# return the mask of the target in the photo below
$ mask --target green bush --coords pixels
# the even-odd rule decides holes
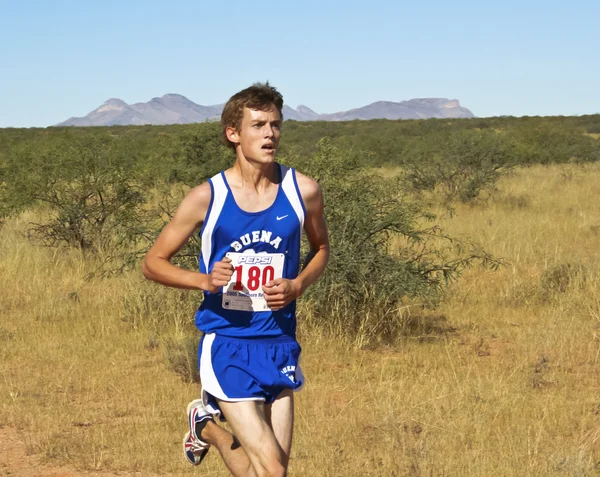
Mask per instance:
[[[440,190],[446,203],[458,200],[468,202],[478,197],[482,191],[492,190],[503,172],[516,164],[514,144],[492,131],[462,131],[439,136],[436,141],[422,139],[414,142],[412,148],[405,154],[403,166],[404,168],[403,185],[417,191],[430,190]]]
[[[407,298],[416,299],[420,304],[435,305],[447,283],[457,277],[464,268],[479,260],[492,267],[500,263],[475,245],[459,241],[447,236],[435,223],[435,216],[402,191],[400,179],[385,179],[361,167],[362,159],[358,153],[337,149],[327,138],[319,142],[316,155],[306,162],[292,156],[285,159],[319,182],[325,198],[325,213],[330,236],[331,252],[330,262],[323,277],[307,291],[306,298],[310,303],[309,308],[316,325],[352,336],[359,334],[364,342],[365,331],[377,329],[379,337],[392,339],[401,325],[397,322]]]
[[[31,223],[29,231],[31,239],[47,246],[67,245],[86,251],[113,250],[125,245],[130,246],[141,238],[143,231],[141,225],[145,223],[146,213],[143,206],[147,199],[144,190],[137,185],[134,169],[135,151],[129,150],[125,142],[107,135],[83,136],[64,131],[42,147],[25,145],[13,148],[9,153],[3,169],[3,214],[7,215],[16,213],[33,206],[40,206],[45,218],[41,223]]]

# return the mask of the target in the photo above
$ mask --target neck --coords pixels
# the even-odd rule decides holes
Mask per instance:
[[[273,162],[272,163],[262,164],[249,161],[243,157],[238,156],[236,161],[232,168],[230,169],[232,173],[240,182],[241,186],[250,185],[256,190],[268,188],[271,185],[279,181],[279,173],[277,163]]]

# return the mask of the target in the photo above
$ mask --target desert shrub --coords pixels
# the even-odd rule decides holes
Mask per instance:
[[[540,281],[540,286],[543,293],[546,296],[558,293],[563,293],[574,287],[580,287],[584,285],[588,276],[588,272],[585,266],[581,264],[567,262],[548,268],[542,275]]]
[[[416,191],[437,190],[441,191],[444,201],[448,203],[458,200],[468,202],[478,197],[481,192],[494,188],[502,173],[515,164],[513,143],[492,131],[461,131],[441,136],[434,142],[415,141],[412,148],[404,156],[404,170],[403,185]]]
[[[593,125],[589,125],[586,129],[586,132],[589,134],[600,134],[600,124],[591,124]]]
[[[600,149],[597,139],[584,135],[580,128],[551,122],[542,122],[533,126],[518,128],[513,131],[513,136],[519,144],[518,163],[523,164],[579,163],[600,160]]]
[[[46,246],[57,246],[64,245],[78,248],[84,251],[114,251],[125,245],[130,246],[143,236],[141,225],[145,223],[146,213],[143,206],[146,201],[144,190],[137,185],[134,170],[135,152],[129,150],[126,143],[107,135],[82,136],[66,131],[41,147],[20,146],[11,150],[4,168],[4,215],[15,213],[35,205],[41,206],[47,218],[41,222],[30,224],[29,235],[31,239]]]
[[[323,277],[307,291],[306,299],[310,301],[309,312],[319,327],[341,330],[349,336],[355,336],[363,330],[375,328],[379,330],[378,336],[392,335],[401,325],[397,322],[406,297],[417,299],[420,303],[434,305],[447,283],[458,277],[462,270],[477,261],[496,267],[499,262],[475,245],[453,239],[445,234],[435,223],[435,216],[402,191],[400,179],[387,179],[369,172],[361,166],[362,159],[358,153],[351,151],[342,151],[326,139],[320,141],[315,155],[308,162],[291,157],[285,158],[319,182],[325,198],[325,213],[330,236],[331,252],[330,262]]]

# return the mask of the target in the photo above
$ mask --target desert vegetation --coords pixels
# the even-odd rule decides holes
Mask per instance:
[[[324,190],[333,254],[326,276],[299,301],[299,329],[307,387],[297,395],[296,434],[290,475],[325,476],[485,476],[594,475],[600,472],[600,269],[598,260],[600,175],[600,115],[571,118],[498,118],[463,120],[379,121],[336,123],[286,123],[280,159],[319,179]],[[68,464],[82,470],[140,471],[145,474],[192,475],[199,471],[184,464],[179,444],[185,430],[185,404],[198,394],[195,351],[199,337],[192,317],[201,297],[199,293],[167,289],[142,280],[138,260],[188,189],[225,167],[232,157],[218,142],[218,126],[212,123],[190,126],[0,130],[0,283],[0,369],[0,425],[19,429],[29,452],[57,465]],[[183,266],[196,268],[198,242],[192,241],[176,260]],[[209,456],[201,468],[205,475],[228,475],[220,460]]]

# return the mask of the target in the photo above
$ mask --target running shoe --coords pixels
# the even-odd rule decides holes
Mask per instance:
[[[212,415],[204,406],[200,398],[189,403],[187,407],[187,412],[190,430],[184,435],[183,445],[184,455],[187,461],[194,465],[199,465],[202,461],[210,448],[210,444],[206,443],[199,437],[207,422],[214,421]]]

